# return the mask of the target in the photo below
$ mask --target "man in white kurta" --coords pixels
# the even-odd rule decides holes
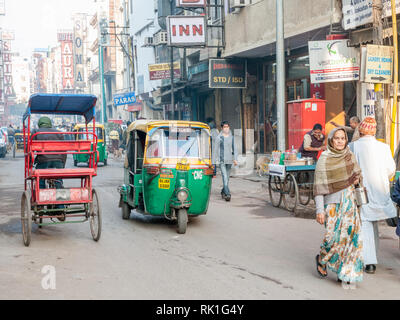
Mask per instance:
[[[365,271],[369,273],[374,273],[376,269],[377,259],[377,253],[379,242],[378,221],[396,217],[396,210],[390,196],[390,179],[395,175],[396,167],[389,146],[376,140],[375,136],[376,130],[376,122],[370,118],[366,118],[367,124],[363,130],[362,125],[360,125],[360,130],[361,138],[349,145],[355,156],[362,170],[363,183],[367,190],[369,203],[361,207],[362,228],[363,252],[365,267]],[[375,130],[373,124],[375,122]]]

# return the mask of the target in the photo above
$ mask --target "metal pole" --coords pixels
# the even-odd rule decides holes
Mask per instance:
[[[173,59],[174,49],[175,48],[171,47],[171,62],[170,60],[171,65],[170,69],[171,85],[171,102],[172,112],[174,112],[175,101],[174,92],[174,63]],[[174,118],[173,120],[175,120]]]
[[[382,101],[384,97],[382,90],[383,86],[379,84],[375,84],[376,97],[375,106],[375,116],[377,124],[377,128],[376,137],[378,140],[385,141],[386,137],[385,119],[383,106],[382,105]],[[383,41],[383,32],[382,13],[383,7],[382,0],[373,0],[373,43],[377,45],[382,45]]]
[[[99,66],[100,76],[101,85],[102,93],[102,109],[101,107],[102,122],[104,125],[107,121],[106,106],[105,85],[104,80],[104,65],[103,48],[101,44],[99,46],[99,56],[100,62]]]
[[[284,31],[283,0],[276,0],[276,50],[277,72],[277,90],[276,94],[277,100],[278,140],[277,146],[280,151],[285,151],[286,147],[286,113],[285,90],[285,59],[284,36]]]

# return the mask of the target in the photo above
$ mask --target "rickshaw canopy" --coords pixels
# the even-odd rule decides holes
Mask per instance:
[[[84,116],[87,124],[94,118],[95,112],[95,106],[97,101],[97,97],[93,95],[81,94],[35,94],[30,97],[27,109],[23,117],[23,121],[32,114],[54,114],[77,115]]]

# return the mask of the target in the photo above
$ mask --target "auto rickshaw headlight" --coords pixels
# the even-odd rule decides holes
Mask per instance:
[[[182,202],[187,200],[188,196],[188,193],[184,190],[180,190],[177,194],[177,199]]]

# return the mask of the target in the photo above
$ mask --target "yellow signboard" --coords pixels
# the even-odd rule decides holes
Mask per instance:
[[[166,190],[170,189],[170,179],[159,179],[159,189],[168,189]]]

